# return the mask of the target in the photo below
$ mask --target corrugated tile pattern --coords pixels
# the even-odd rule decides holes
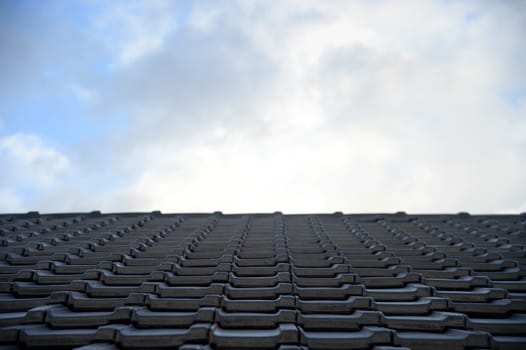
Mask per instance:
[[[284,215],[280,213],[247,215],[134,213],[104,214],[94,213],[42,215],[36,213],[0,216],[0,347],[108,349],[125,348],[233,349],[250,348],[291,350],[304,349],[461,349],[526,349],[526,216],[472,216],[466,213],[451,215],[409,215],[402,213],[383,215]]]

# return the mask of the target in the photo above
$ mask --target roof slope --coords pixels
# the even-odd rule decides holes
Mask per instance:
[[[308,215],[258,214],[249,215],[132,213],[104,214],[94,213],[40,215],[36,213],[0,216],[0,345],[27,347],[57,347],[95,349],[164,347],[186,349],[278,348],[283,350],[304,349],[382,349],[395,348],[432,349],[446,345],[449,349],[484,348],[526,348],[526,216],[408,215],[403,213],[371,215],[317,214]]]

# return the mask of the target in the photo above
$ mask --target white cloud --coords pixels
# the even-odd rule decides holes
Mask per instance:
[[[15,188],[19,186],[44,189],[57,183],[62,175],[70,169],[70,162],[67,157],[48,145],[44,144],[42,140],[36,135],[24,134],[19,133],[0,138],[0,157],[3,169],[9,170],[3,172],[2,177],[3,185],[11,188]]]
[[[375,203],[374,195],[381,195],[382,188],[368,188],[362,184],[380,178],[381,172],[390,155],[389,141],[373,132],[360,132],[357,138],[346,138],[346,130],[319,133],[315,130],[295,133],[288,130],[277,130],[267,137],[252,139],[252,135],[240,133],[235,136],[235,130],[226,138],[216,139],[213,130],[204,134],[197,140],[170,156],[159,157],[161,152],[168,153],[176,148],[171,145],[162,145],[159,150],[152,150],[145,165],[148,169],[137,183],[128,190],[142,199],[130,209],[137,209],[146,202],[152,209],[156,207],[174,211],[208,211],[220,209],[228,212],[285,210],[290,212],[339,210],[337,208],[352,208],[356,210],[366,207],[370,209],[376,204],[377,210],[385,208],[383,203]],[[376,176],[361,171],[360,166],[379,170]],[[356,201],[360,194],[369,196],[368,203]],[[368,149],[367,155],[362,149]]]
[[[526,118],[526,83],[524,31],[526,24],[526,5],[516,2],[384,2],[314,1],[196,2],[188,10],[171,1],[140,1],[109,6],[109,10],[96,17],[96,24],[117,68],[100,82],[77,80],[72,91],[81,99],[91,99],[98,114],[119,112],[133,115],[125,133],[114,132],[108,140],[97,140],[98,150],[112,161],[103,182],[124,177],[129,180],[120,186],[71,195],[75,181],[39,197],[40,206],[72,209],[194,211],[343,211],[494,212],[523,207],[526,194]],[[92,152],[92,163],[79,156],[74,168],[82,168],[82,176],[92,176],[101,168]],[[55,179],[70,166],[66,157],[60,170],[38,171],[38,162],[24,161],[43,180],[50,171]],[[40,156],[60,163],[60,156]],[[71,198],[86,196],[81,203]],[[519,95],[510,101],[506,94]],[[97,98],[85,86],[95,89]]]
[[[171,81],[173,99],[155,99],[156,108],[174,112],[155,120],[167,134],[187,122],[196,123],[183,143],[166,136],[154,141],[143,141],[144,151],[138,155],[144,170],[139,180],[125,191],[140,199],[132,209],[139,209],[145,202],[152,207],[170,210],[293,211],[396,211],[496,211],[510,203],[519,205],[526,192],[520,180],[526,174],[524,145],[526,141],[524,108],[511,108],[497,93],[517,78],[509,72],[522,70],[520,60],[509,62],[506,54],[511,50],[525,52],[518,30],[524,22],[512,7],[498,5],[414,2],[407,6],[390,3],[341,2],[334,6],[316,2],[242,4],[219,9],[213,5],[197,6],[190,21],[200,40],[221,42],[221,50],[214,53],[214,67],[194,67],[190,61],[184,61],[188,70],[203,68],[211,71],[209,84],[217,72],[245,66],[252,80],[265,79],[246,99],[237,97],[245,87],[239,80],[225,80],[225,102],[245,113],[230,118],[228,109],[208,91],[188,85],[182,107],[178,87],[186,82]],[[170,60],[163,65],[152,65],[144,73],[162,89],[167,86],[161,74],[171,75]],[[242,53],[256,51],[271,63],[270,77],[257,72],[257,62],[244,62]],[[154,59],[171,56],[170,48],[176,38],[169,38]],[[202,47],[195,54],[210,55],[212,48]],[[225,25],[242,35],[241,42],[231,31],[221,31]],[[199,114],[207,114],[209,118],[190,120]],[[468,22],[466,17],[473,12],[480,14]],[[502,27],[504,16],[512,23]]]
[[[101,14],[96,19],[96,25],[102,36],[106,36],[107,44],[111,49],[116,48],[117,59],[116,67],[125,67],[130,65],[144,57],[155,53],[162,49],[166,35],[176,28],[177,22],[176,4],[172,4],[168,1],[160,0],[155,1],[137,1],[113,4],[109,4]]]
[[[83,102],[94,102],[98,99],[98,95],[95,91],[81,86],[75,83],[72,83],[68,85],[68,90],[78,99]]]
[[[22,204],[22,200],[16,194],[12,189],[6,188],[0,186],[0,210],[3,212],[20,212],[24,211],[24,207]]]

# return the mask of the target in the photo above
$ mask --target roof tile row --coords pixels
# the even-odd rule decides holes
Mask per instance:
[[[98,349],[178,347],[184,350],[199,349],[263,348],[289,350],[298,349],[432,349],[442,345],[455,349],[476,348],[521,349],[526,345],[526,216],[408,215],[403,213],[380,215],[284,215],[280,213],[247,215],[199,214],[164,215],[159,213],[109,214],[94,213],[42,215],[36,213],[0,216],[0,345],[31,348],[56,347],[57,339],[64,348]]]

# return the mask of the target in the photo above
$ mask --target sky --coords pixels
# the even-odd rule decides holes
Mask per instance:
[[[526,209],[526,1],[308,1],[212,1],[0,0],[0,212],[129,211],[196,212],[335,212],[356,213],[405,211],[409,213],[520,213]]]

